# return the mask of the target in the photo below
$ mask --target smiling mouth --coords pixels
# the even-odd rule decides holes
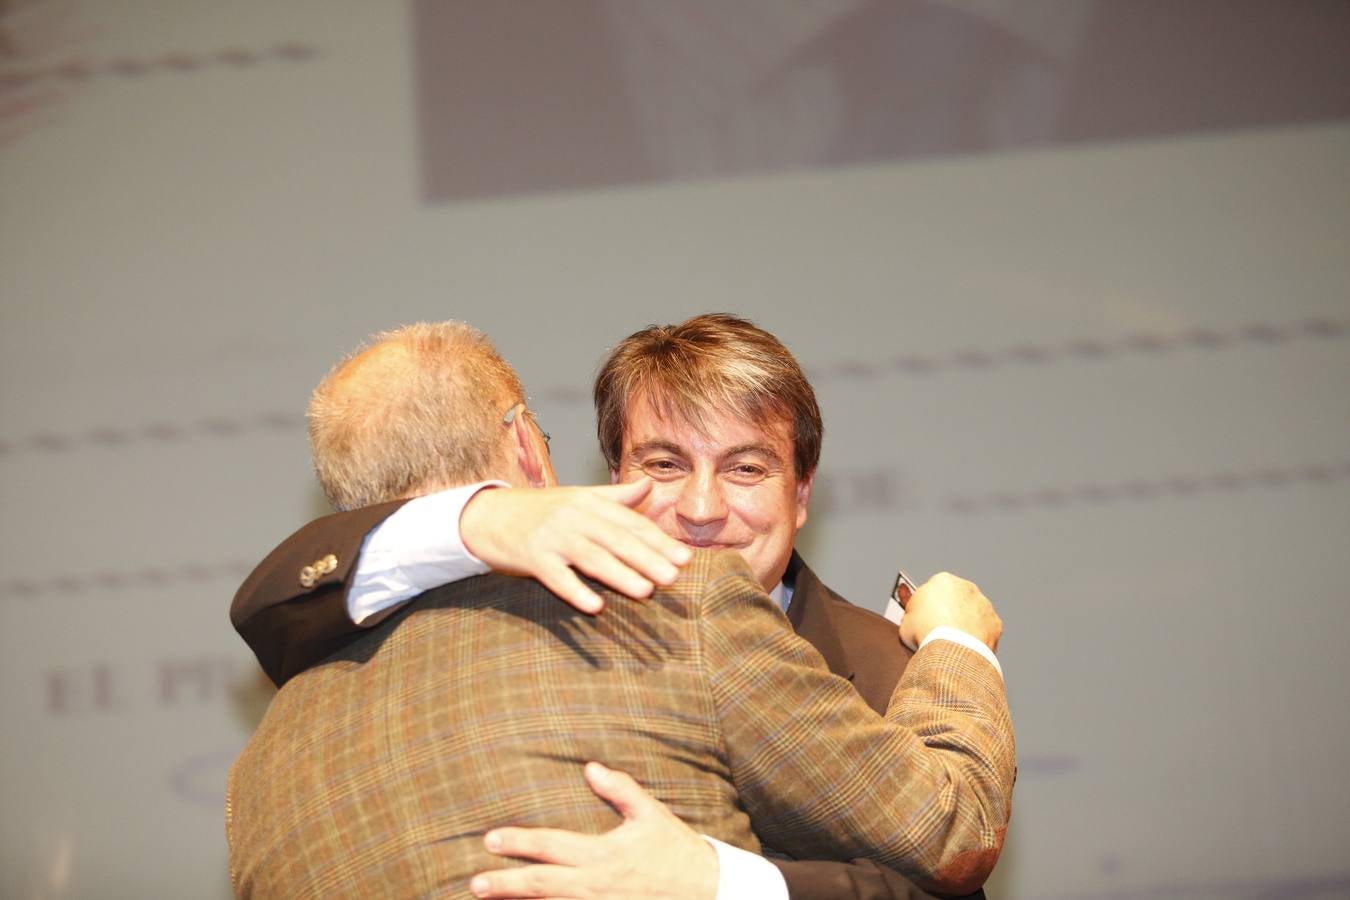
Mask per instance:
[[[685,539],[681,542],[688,546],[698,549],[707,549],[720,550],[724,549],[735,550],[741,549],[741,545],[722,542],[703,542]]]

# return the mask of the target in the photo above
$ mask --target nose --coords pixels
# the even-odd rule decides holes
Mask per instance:
[[[687,527],[696,528],[719,524],[726,519],[728,512],[722,484],[713,472],[697,472],[685,479],[677,502],[676,511],[680,519]]]

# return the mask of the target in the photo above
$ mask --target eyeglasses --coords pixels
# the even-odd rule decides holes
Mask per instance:
[[[517,402],[510,407],[506,412],[502,420],[503,424],[508,425],[513,423],[518,408],[523,410],[535,423],[546,445],[546,448],[550,448],[551,435],[540,426],[537,416],[522,402]]]

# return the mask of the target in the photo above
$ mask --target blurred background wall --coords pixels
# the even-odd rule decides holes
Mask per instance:
[[[309,390],[338,357],[374,330],[420,319],[463,318],[489,331],[530,386],[565,481],[602,480],[587,389],[605,349],[639,327],[716,309],[738,312],[780,335],[819,389],[828,433],[804,551],[824,580],[859,604],[879,610],[897,564],[920,576],[948,568],[978,581],[1008,622],[1002,652],[1018,734],[1020,771],[1012,830],[991,898],[1314,898],[1350,896],[1350,725],[1346,559],[1350,530],[1350,6],[1329,0],[841,0],[666,3],[661,0],[285,0],[7,0],[0,4],[0,690],[0,895],[7,897],[228,897],[222,803],[224,774],[269,700],[267,685],[225,616],[237,582],[273,543],[325,507],[309,472],[302,414]]]

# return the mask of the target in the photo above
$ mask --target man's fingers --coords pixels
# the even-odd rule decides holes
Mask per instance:
[[[534,490],[491,490],[479,492],[466,506],[459,523],[466,549],[500,572],[535,577],[577,610],[593,615],[602,609],[604,600],[578,577],[578,573],[596,580],[620,593],[636,598],[649,597],[656,585],[671,584],[679,575],[678,567],[688,561],[692,551],[624,503],[638,503],[650,490],[650,483]],[[577,571],[563,571],[569,565]]]
[[[545,898],[549,900],[557,900],[582,896],[576,890],[576,870],[566,866],[535,865],[518,868],[489,871],[474,876],[470,882],[470,890],[477,898]]]
[[[484,836],[484,846],[491,853],[535,862],[569,866],[587,865],[601,860],[602,852],[598,845],[599,837],[561,829],[517,827],[494,828]]]
[[[580,579],[572,569],[564,563],[560,562],[552,566],[540,567],[533,575],[551,592],[580,612],[592,615],[600,613],[604,606],[604,600]]]
[[[1002,623],[990,602],[975,583],[946,572],[938,572],[917,589],[907,606],[905,619],[901,623],[901,639],[918,644],[936,627],[946,624],[975,637],[991,648],[996,647],[1002,632]]]
[[[654,523],[645,517],[624,507],[606,503],[597,505],[596,516],[577,523],[598,543],[660,583],[671,583],[678,575],[678,567],[686,564],[693,554],[689,547],[666,534]]]
[[[628,597],[642,599],[651,595],[658,577],[664,583],[673,580],[674,567],[658,557],[647,557],[644,561],[648,572],[630,565],[610,548],[586,536],[573,536],[567,548],[560,553],[543,555],[533,568],[533,575],[551,591],[578,610],[590,614],[598,613],[604,606],[603,599],[578,577],[579,572]],[[667,573],[663,567],[669,567],[672,571]]]
[[[629,520],[619,524],[651,549],[676,566],[684,566],[692,556],[692,550],[687,545],[665,533],[654,522],[634,512],[628,519]]]
[[[907,614],[904,621],[903,619],[898,629],[899,640],[912,652],[917,652],[919,641],[915,624],[918,619]]]
[[[633,568],[615,556],[606,548],[592,545],[573,552],[572,564],[580,573],[595,579],[610,588],[633,599],[642,599],[650,596],[654,589],[654,582],[640,571]]]
[[[594,793],[611,804],[627,821],[651,814],[665,813],[665,808],[630,776],[625,773],[611,769],[597,762],[588,762],[583,771],[587,781]]]
[[[593,511],[639,540],[674,564],[683,565],[690,559],[691,552],[687,546],[666,534],[655,524],[633,509],[649,493],[652,483],[647,478],[632,483],[582,488],[601,501],[593,506]]]
[[[647,581],[663,584],[672,584],[679,574],[679,568],[666,557],[639,538],[630,530],[604,521],[592,521],[583,533],[575,535],[576,541],[568,550],[572,557],[570,561],[585,573],[622,591],[623,587],[610,581],[605,572],[615,566],[634,573]]]
[[[597,496],[616,502],[631,508],[637,506],[651,491],[654,482],[647,478],[642,478],[632,482],[593,486],[588,489]]]

